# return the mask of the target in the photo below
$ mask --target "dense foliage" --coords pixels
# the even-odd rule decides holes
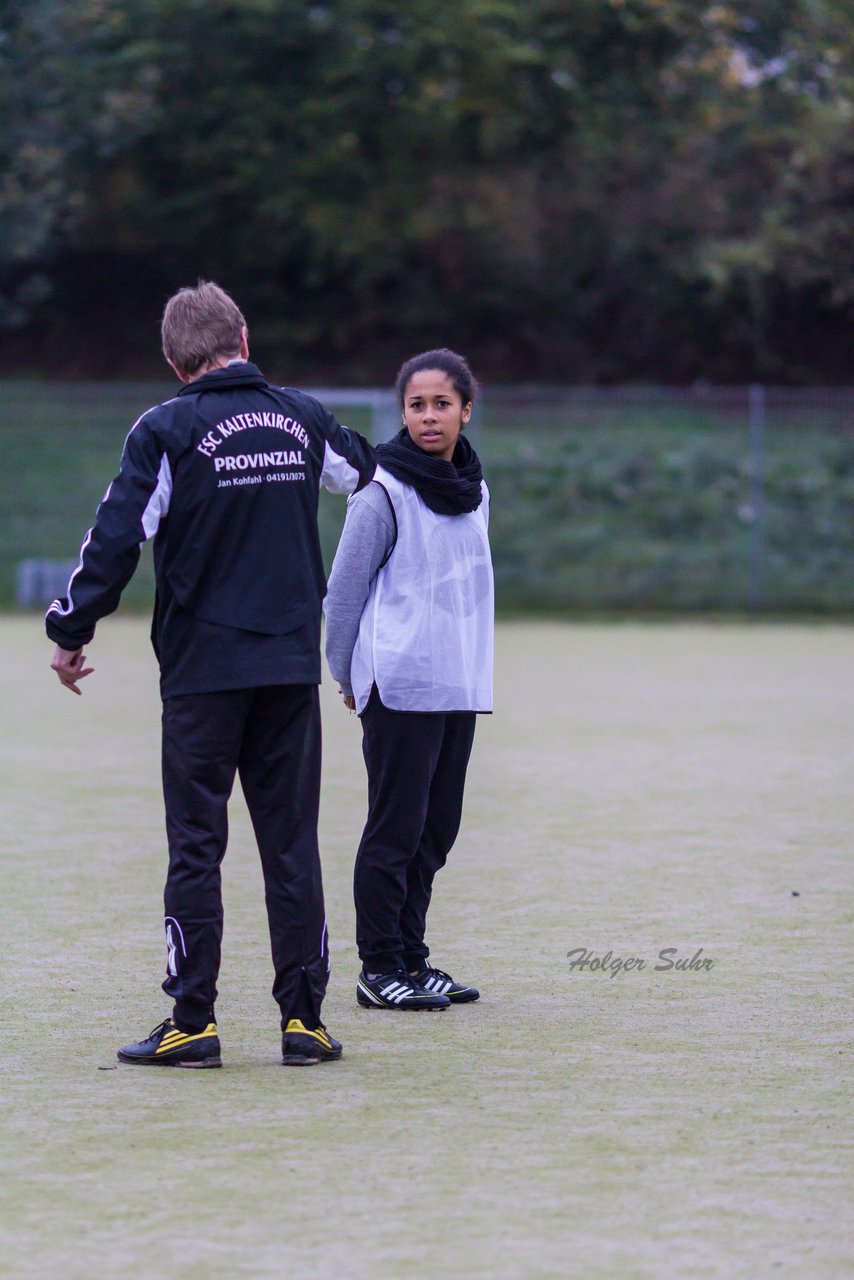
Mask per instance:
[[[343,381],[389,380],[398,355],[437,341],[462,347],[488,377],[536,379],[850,380],[848,337],[854,293],[854,27],[851,0],[747,0],[733,4],[682,0],[224,0],[6,0],[0,21],[0,316],[11,358],[45,370],[94,374],[150,369],[160,307],[176,285],[209,275],[233,290],[249,316],[257,353],[280,367]]]

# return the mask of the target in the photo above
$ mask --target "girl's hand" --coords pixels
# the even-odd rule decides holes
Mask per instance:
[[[344,705],[349,711],[354,712],[356,709],[355,697],[351,695],[342,695]]]

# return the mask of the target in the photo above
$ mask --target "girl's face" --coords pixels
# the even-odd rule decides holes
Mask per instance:
[[[413,442],[427,454],[448,461],[452,458],[463,424],[469,421],[472,409],[471,403],[463,404],[460,396],[447,374],[440,370],[421,370],[412,375],[405,389],[403,400],[403,422]]]

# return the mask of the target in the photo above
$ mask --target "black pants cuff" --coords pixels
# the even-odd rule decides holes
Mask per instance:
[[[198,1034],[204,1031],[208,1024],[215,1021],[215,1016],[213,1008],[201,1011],[197,1005],[187,1005],[176,1003],[173,1010],[173,1020],[177,1028],[187,1034]]]

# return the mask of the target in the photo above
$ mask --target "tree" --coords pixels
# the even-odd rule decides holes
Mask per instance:
[[[670,0],[346,0],[309,5],[290,0],[33,0],[11,6],[0,30],[5,75],[0,277],[0,323],[21,325],[67,353],[98,332],[104,372],[135,361],[134,342],[147,351],[161,303],[176,284],[211,275],[235,291],[251,316],[255,348],[274,357],[287,350],[310,368],[344,377],[386,376],[393,359],[422,344],[452,341],[501,376],[585,379],[835,375],[852,297],[851,33],[846,0],[756,0],[739,6]],[[801,328],[806,315],[817,340],[806,361]],[[116,298],[133,300],[116,318]]]

